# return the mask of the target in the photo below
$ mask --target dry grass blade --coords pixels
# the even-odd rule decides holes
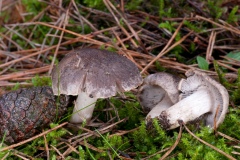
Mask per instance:
[[[170,148],[169,146],[168,148],[166,148],[155,153],[142,159],[143,160],[147,160],[152,157],[158,154],[168,151]]]
[[[61,159],[65,159],[65,158],[61,152],[55,147],[52,145],[51,146],[58,154],[61,158]]]
[[[212,61],[212,55],[213,49],[215,42],[216,36],[216,32],[214,31],[212,31],[210,37],[207,49],[206,54],[206,59],[209,63],[210,62]]]
[[[227,135],[221,132],[217,131],[216,134],[221,136],[227,139],[235,142],[240,144],[240,140],[238,140]]]
[[[60,47],[60,43],[61,44],[64,33],[64,31],[62,31],[60,37],[56,48],[55,51],[51,64],[48,72],[49,76],[51,74],[54,64],[55,61]],[[68,8],[66,14],[64,14],[62,15],[63,19],[62,17],[62,22],[61,25],[63,22],[63,29],[65,30],[67,22],[68,14],[69,13],[69,9]]]
[[[32,54],[30,54],[26,56],[24,56],[20,58],[10,61],[0,65],[0,69],[1,68],[8,66],[8,65],[16,63],[26,59],[40,54],[52,49],[56,48],[56,46],[52,46],[50,47],[45,49]]]
[[[240,31],[238,29],[231,27],[227,27],[218,23],[215,22],[207,18],[197,15],[196,18],[199,19],[209,22],[217,26],[227,30],[235,33],[236,34],[240,34]]]
[[[51,159],[50,158],[49,149],[47,140],[45,135],[43,136],[45,145],[45,150],[47,154],[47,160]]]
[[[237,160],[235,158],[219,149],[216,147],[206,142],[198,137],[188,129],[188,128],[184,123],[184,122],[181,123],[185,126],[184,127],[190,135],[191,135],[199,141],[204,144],[218,152],[226,157],[231,160]]]
[[[114,18],[117,23],[117,26],[118,24],[119,28],[121,28],[121,29],[127,37],[131,37],[130,36],[126,29],[123,27],[122,26],[120,23],[120,22],[117,17],[114,13],[109,3],[111,3],[107,0],[103,0],[104,3]],[[131,38],[130,39],[131,43],[137,48],[138,47],[135,41]]]
[[[16,147],[20,146],[33,140],[49,133],[62,127],[67,124],[69,123],[67,122],[65,122],[53,128],[43,132],[33,137],[18,143],[5,147],[1,149],[0,148],[0,152],[12,149]]]
[[[233,153],[231,154],[239,155],[240,157],[240,153],[235,151],[234,151],[230,153]]]
[[[138,42],[145,52],[146,53],[148,53],[146,49],[143,44],[143,43],[136,32],[133,28],[129,23],[125,17],[119,12],[111,2],[112,1],[106,0],[105,0],[114,11],[120,16],[121,16],[121,18],[125,23],[134,36],[135,38]]]
[[[130,133],[135,131],[139,129],[139,128],[140,127],[129,130],[125,131],[121,131],[121,130],[116,133],[113,134],[108,137],[110,138],[117,135],[118,136],[122,136],[122,135]]]
[[[90,148],[90,149],[100,153],[105,152],[103,150],[99,149],[88,143],[84,141],[78,143],[86,147]]]
[[[14,155],[19,158],[23,160],[28,160],[30,159],[26,158],[23,156],[15,153]]]
[[[108,46],[109,47],[114,47],[110,44],[101,42],[101,41],[96,40],[84,35],[79,34],[69,30],[58,27],[42,22],[35,22],[35,24],[38,24],[46,26],[60,30],[73,35],[77,36],[77,37],[82,39],[82,41],[83,39],[85,43],[89,43],[94,44],[99,46],[104,45]]]
[[[74,146],[78,143],[83,141],[83,140],[87,138],[96,135],[94,134],[98,134],[97,133],[95,130],[94,133],[89,133],[85,136],[81,138],[78,137],[80,136],[76,136],[71,139],[71,140],[76,139],[78,139],[76,141],[72,142],[73,147]],[[127,119],[128,118],[125,118],[119,121],[109,125],[105,127],[98,130],[101,134],[105,133],[109,131],[108,129],[109,129],[115,126],[120,123],[121,123]]]
[[[24,76],[37,74],[45,72],[49,70],[50,66],[45,66],[43,67],[42,67],[34,69],[30,69],[25,71],[21,71],[16,73],[12,73],[5,75],[1,75],[0,77],[0,81],[6,80],[10,80],[14,78],[22,77]]]
[[[8,153],[4,155],[1,159],[2,160],[4,160],[9,156],[10,152],[8,152]]]
[[[13,150],[13,154],[22,156],[22,157],[33,160],[34,158],[31,156],[25,154],[14,149]]]
[[[236,69],[230,66],[225,64],[218,61],[217,62],[218,65],[226,68],[232,71],[237,72],[238,72],[238,69]]]
[[[66,151],[63,153],[63,156],[65,156],[71,153],[71,152],[75,152],[77,155],[79,153],[75,148],[68,143],[64,143],[70,148],[64,150]]]

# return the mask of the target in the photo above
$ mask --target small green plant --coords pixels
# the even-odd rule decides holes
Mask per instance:
[[[190,29],[196,32],[197,33],[199,33],[203,31],[203,29],[202,29],[198,26],[197,26],[193,23],[190,22],[186,20],[184,21],[184,25],[188,27]]]
[[[199,68],[205,70],[209,70],[209,65],[205,58],[201,57],[202,56],[197,56],[197,61]]]
[[[226,56],[233,59],[240,61],[240,51],[236,50],[236,51],[229,52]]]
[[[239,6],[235,6],[231,11],[229,14],[227,21],[229,23],[237,22],[240,16],[240,15],[236,15],[236,14],[238,11]]]
[[[208,0],[207,3],[207,8],[209,9],[209,13],[213,18],[218,19],[222,16],[223,12],[223,10],[220,6],[221,4],[221,0],[220,1],[212,0]]]
[[[174,13],[173,13],[171,5],[168,4],[167,6],[166,3],[168,1],[163,0],[159,0],[158,4],[159,2],[159,16],[160,18],[165,17],[173,17]]]
[[[143,0],[130,0],[125,6],[126,9],[129,10],[135,10],[140,8],[141,6],[141,2],[142,4]]]
[[[156,61],[155,64],[155,66],[158,72],[162,72],[167,71],[165,70],[167,69],[162,66],[161,65],[159,61]]]
[[[4,148],[4,141],[6,136],[6,132],[2,138],[2,140],[0,144],[0,149]],[[6,157],[6,154],[10,153],[7,151],[2,151],[4,152],[0,152],[0,156],[1,160],[5,155]]]
[[[78,148],[79,154],[80,155],[78,155],[80,160],[85,160],[86,156],[85,155],[86,153],[82,146],[79,146]]]
[[[97,9],[104,10],[105,8],[104,2],[101,0],[84,0],[84,2],[88,7]],[[80,2],[79,2],[80,4],[82,3]]]
[[[20,87],[20,83],[17,82],[12,89],[14,92],[14,90],[18,90]]]
[[[174,25],[176,25],[176,22],[172,22],[166,21],[167,22],[163,22],[159,24],[160,29],[161,28],[165,28],[166,29],[171,33],[173,33],[176,29],[175,30]]]

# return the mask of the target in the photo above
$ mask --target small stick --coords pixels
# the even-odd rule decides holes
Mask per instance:
[[[167,158],[168,155],[175,149],[179,142],[181,138],[182,134],[182,127],[183,129],[181,122],[180,124],[180,128],[178,136],[175,142],[170,148],[159,160],[165,160],[163,159]]]
[[[61,152],[55,147],[52,145],[50,146],[60,155],[62,159],[66,159],[65,158]]]
[[[234,33],[239,34],[240,34],[240,31],[234,28],[228,27],[215,22],[207,18],[197,15],[196,18],[199,19],[209,22],[217,26],[225,29]]]
[[[62,127],[67,124],[69,123],[67,122],[65,122],[55,127],[44,132],[42,132],[42,133],[28,139],[23,141],[16,144],[11,145],[4,148],[0,149],[0,152],[12,149],[16,147],[20,146],[33,140],[49,133]]]
[[[170,44],[169,42],[162,51],[148,64],[141,72],[142,73],[144,73],[151,65],[165,54],[167,53],[172,49],[181,43],[191,34],[192,34],[192,31],[190,32],[179,40],[179,41],[175,43],[167,49],[167,48]],[[172,38],[168,41],[171,42],[174,40]],[[173,35],[172,37],[175,37],[176,35],[175,36]],[[176,32],[175,32],[176,34],[178,33]]]
[[[212,55],[213,49],[215,43],[216,37],[216,32],[214,31],[212,31],[209,39],[209,43],[207,49],[206,55],[206,59],[209,63],[212,59]]]
[[[50,156],[49,151],[48,143],[45,135],[43,136],[45,145],[45,149],[47,156],[47,160],[50,160]],[[43,130],[42,129],[42,131],[43,131]]]

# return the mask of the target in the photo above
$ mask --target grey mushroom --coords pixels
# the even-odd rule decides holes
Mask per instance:
[[[141,105],[145,111],[150,111],[146,117],[146,121],[147,123],[153,119],[153,118],[158,117],[161,113],[161,112],[170,107],[174,104],[178,102],[179,92],[177,87],[180,80],[178,77],[168,73],[163,72],[159,72],[159,73],[152,74],[148,76],[144,79],[143,85],[140,88],[138,94],[138,98],[140,102]]]
[[[78,95],[75,105],[72,117],[71,116],[70,122],[75,123],[79,123],[84,121],[88,121],[91,119],[95,104],[98,98],[106,98],[114,96],[118,93],[130,90],[137,87],[142,83],[142,79],[139,71],[135,64],[126,58],[116,53],[104,50],[88,48],[75,50],[69,53],[62,59],[58,65],[54,67],[52,74],[52,85],[53,91],[55,95],[63,94],[70,95]]]
[[[178,121],[179,119],[186,123],[193,121],[197,119],[202,116],[204,118],[206,125],[212,128],[217,128],[223,121],[227,112],[229,103],[229,96],[227,90],[219,83],[202,72],[194,70],[190,70],[186,72],[187,79],[182,79],[179,84],[178,89],[182,92],[180,95],[179,102],[178,102],[169,108],[163,111],[158,118],[160,123],[164,128],[169,129],[173,129],[179,126]]]

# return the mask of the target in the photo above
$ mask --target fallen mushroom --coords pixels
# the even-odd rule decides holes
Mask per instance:
[[[78,95],[70,122],[75,123],[79,123],[84,121],[88,121],[91,119],[95,104],[98,98],[106,98],[111,97],[115,95],[120,92],[128,91],[138,86],[142,83],[142,79],[139,71],[135,64],[126,58],[116,53],[104,50],[96,49],[87,48],[75,50],[69,53],[62,59],[58,65],[54,67],[52,75],[52,85],[53,91],[55,95],[61,94],[72,95]]]
[[[152,119],[160,115],[162,111],[170,107],[178,101],[179,93],[178,88],[177,88],[180,78],[177,77],[171,74],[163,72],[159,72],[159,73],[152,74],[145,78],[143,84],[140,88],[138,92],[138,98],[143,109],[147,111],[150,111],[146,117],[146,122],[148,123]]]
[[[179,126],[178,121],[179,119],[186,123],[193,121],[197,119],[202,116],[205,120],[206,125],[212,128],[217,128],[223,121],[227,112],[228,108],[229,100],[229,96],[227,90],[219,83],[208,76],[202,72],[194,70],[190,70],[186,72],[187,79],[182,79],[179,83],[178,89],[182,92],[179,97],[180,101],[169,108],[163,111],[158,118],[161,125],[166,129],[173,129]]]

